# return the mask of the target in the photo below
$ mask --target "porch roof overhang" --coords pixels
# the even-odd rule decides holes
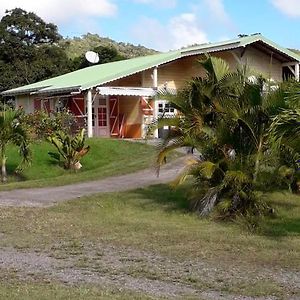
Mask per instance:
[[[156,89],[150,88],[130,87],[97,87],[96,89],[98,93],[102,95],[127,96],[136,96],[147,97],[151,97],[155,96],[157,92]]]

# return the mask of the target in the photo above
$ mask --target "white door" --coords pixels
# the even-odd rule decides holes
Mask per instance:
[[[96,96],[93,104],[92,111],[92,117],[93,135],[96,136],[110,136],[109,125],[109,110],[108,101],[107,97],[106,97],[99,95],[100,96]]]

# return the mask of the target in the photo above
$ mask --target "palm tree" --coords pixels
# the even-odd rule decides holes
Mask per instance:
[[[206,145],[206,140],[212,137],[217,120],[217,115],[222,114],[223,110],[221,104],[230,98],[236,98],[235,94],[238,88],[237,83],[240,83],[240,74],[230,71],[228,64],[224,60],[214,57],[209,57],[199,63],[205,70],[207,75],[205,78],[197,77],[190,81],[187,86],[176,95],[168,94],[161,95],[172,104],[171,105],[180,113],[172,118],[162,118],[158,120],[156,125],[159,129],[164,126],[170,126],[173,128],[167,137],[162,141],[158,158],[158,164],[162,163],[167,153],[177,147],[190,146],[198,148],[202,148]]]
[[[26,129],[22,125],[20,122],[21,117],[23,113],[21,110],[15,110],[4,105],[0,113],[0,148],[1,170],[1,178],[2,182],[7,182],[7,175],[6,164],[7,158],[6,153],[8,144],[10,143],[14,144],[19,147],[19,153],[22,158],[19,168],[22,164],[30,162],[30,156],[29,141]]]
[[[281,166],[279,170],[281,176],[287,184],[291,192],[299,192],[300,188],[299,182],[300,176],[300,109],[294,109],[285,109],[279,114],[273,118],[273,121],[270,127],[270,136],[277,144],[281,151]]]
[[[189,83],[187,87],[175,96],[167,95],[166,97],[180,113],[172,119],[162,119],[158,121],[157,126],[169,125],[173,126],[169,134],[160,144],[157,162],[158,166],[162,164],[167,153],[177,147],[188,146],[194,147],[202,154],[200,159],[191,158],[185,170],[178,179],[179,183],[191,176],[195,179],[196,189],[201,191],[202,195],[197,198],[194,203],[194,208],[204,215],[208,214],[217,204],[224,210],[225,214],[233,215],[239,213],[246,214],[250,211],[254,213],[260,213],[259,203],[255,194],[255,187],[260,170],[267,164],[273,162],[275,156],[268,150],[271,146],[267,133],[273,116],[286,106],[284,99],[284,91],[280,88],[273,92],[263,93],[264,82],[263,78],[257,78],[255,82],[249,79],[249,71],[246,67],[232,72],[224,60],[213,57],[208,57],[199,63],[206,72],[206,78],[196,78]]]

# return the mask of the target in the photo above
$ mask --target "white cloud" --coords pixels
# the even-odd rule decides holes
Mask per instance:
[[[210,12],[218,21],[219,22],[230,23],[230,19],[225,9],[224,5],[223,0],[204,0],[204,5],[208,8]]]
[[[158,20],[146,17],[141,17],[138,21],[134,26],[131,31],[132,35],[136,41],[138,43],[148,47],[153,48],[157,50],[168,50],[169,36],[165,28]]]
[[[167,8],[171,8],[176,7],[177,3],[177,0],[133,0],[134,2],[144,4],[149,4],[161,7]]]
[[[271,3],[279,10],[283,13],[291,17],[300,17],[300,1],[298,0],[271,0]]]
[[[65,24],[70,22],[76,22],[76,18],[80,22],[89,21],[90,18],[101,17],[107,17],[114,16],[117,11],[117,6],[110,0],[43,0],[45,1],[37,0],[12,0],[8,1],[0,1],[0,16],[4,16],[5,10],[9,10],[14,8],[19,7],[27,11],[32,11],[45,20],[53,22],[58,25]]]
[[[191,13],[185,13],[187,14],[182,14],[178,16],[171,19],[169,24],[168,29],[172,38],[172,48],[179,48],[197,43],[199,44],[203,43],[208,42],[207,36],[206,34],[197,23],[197,18],[195,14]]]
[[[206,33],[202,29],[200,25],[198,24],[196,15],[192,13],[186,13],[174,17],[170,19],[166,25],[162,24],[158,20],[144,17],[139,20],[138,24],[135,24],[132,33],[138,42],[144,45],[158,50],[165,51],[172,49],[176,49],[197,43],[204,43],[208,41]]]

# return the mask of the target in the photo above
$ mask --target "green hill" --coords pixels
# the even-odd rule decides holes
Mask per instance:
[[[86,52],[86,51],[91,50],[99,46],[103,46],[108,47],[112,46],[116,48],[120,55],[125,56],[123,57],[129,58],[157,53],[157,51],[145,47],[140,45],[135,45],[128,43],[121,42],[117,42],[109,38],[105,37],[101,37],[97,34],[88,33],[80,37],[66,38],[60,41],[60,45],[65,49],[67,54],[69,58],[73,59],[80,56]]]
[[[299,55],[300,55],[300,50],[296,49],[288,49],[294,52]]]

